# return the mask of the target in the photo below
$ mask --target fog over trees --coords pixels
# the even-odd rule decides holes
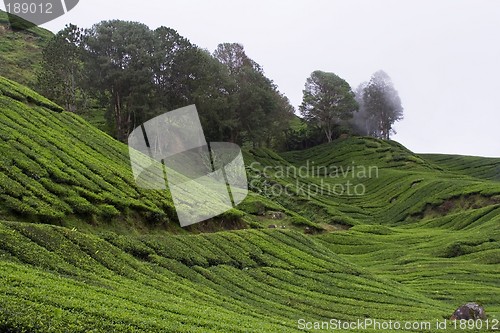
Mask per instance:
[[[360,107],[358,112],[354,117],[353,125],[360,134],[388,140],[395,131],[393,127],[394,123],[403,119],[403,109],[400,98],[388,74],[383,71],[379,71],[373,74],[369,82],[360,84],[356,90],[356,99]]]

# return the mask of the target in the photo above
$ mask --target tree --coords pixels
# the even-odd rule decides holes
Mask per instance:
[[[235,75],[241,72],[242,69],[250,67],[259,72],[263,72],[262,71],[261,67],[247,56],[244,49],[243,45],[238,43],[223,43],[219,44],[214,52],[214,57],[227,67],[230,75]]]
[[[67,111],[79,113],[85,105],[85,96],[83,87],[84,75],[81,45],[83,30],[74,25],[67,25],[64,29],[59,32],[51,39],[43,50],[42,57],[41,71],[38,76],[38,90],[45,96],[64,107]]]
[[[328,142],[332,142],[335,127],[343,121],[352,118],[354,112],[358,110],[358,105],[354,98],[355,96],[347,82],[333,73],[316,71],[307,79],[303,93],[303,101],[299,108],[302,115],[309,122],[317,124],[325,133]]]
[[[227,72],[225,66],[218,61],[207,51],[197,48],[193,48],[182,57],[183,61],[179,65],[175,71],[177,73],[182,73],[182,81],[177,81],[185,88],[189,102],[189,104],[196,104],[207,140],[212,141],[228,141],[232,137],[232,133],[237,126],[237,117],[230,92],[234,90],[234,83]]]
[[[163,26],[158,28],[153,32],[154,40],[154,49],[152,57],[153,65],[153,80],[156,92],[156,102],[163,112],[185,106],[189,97],[189,93],[186,81],[189,77],[185,73],[189,71],[188,64],[192,63],[193,53],[196,47],[190,43],[187,39],[179,35],[175,30]]]
[[[231,133],[229,140],[233,142],[242,143],[247,140],[255,146],[263,145],[272,146],[279,137],[284,136],[285,127],[281,126],[290,120],[294,111],[288,100],[278,90],[273,81],[266,77],[261,66],[247,56],[242,45],[237,43],[219,44],[213,55],[220,63],[224,65],[231,81],[228,91],[229,95],[228,114],[232,115],[236,121],[231,123],[230,129]]]
[[[288,122],[294,111],[287,98],[279,92],[276,85],[265,76],[261,66],[247,56],[242,45],[226,43],[219,45],[213,56],[208,52],[199,48],[170,28],[161,27],[153,31],[141,23],[114,20],[101,22],[86,30],[82,30],[72,26],[61,32],[51,45],[45,50],[44,77],[40,82],[47,90],[47,95],[71,110],[77,109],[80,96],[88,96],[92,104],[92,117],[96,112],[105,113],[109,133],[123,142],[134,128],[160,114],[192,104],[196,104],[208,141],[252,142],[255,147],[264,144],[277,147],[284,140]]]
[[[92,80],[94,88],[105,98],[109,100],[108,119],[114,123],[114,134],[120,140],[124,141],[132,129],[141,124],[137,119],[137,115],[150,108],[151,96],[153,88],[152,71],[152,56],[154,48],[153,35],[151,31],[145,24],[115,20],[113,21],[104,21],[95,25],[87,31],[84,41],[86,50],[89,56],[86,62],[86,71]]]
[[[355,98],[359,106],[358,112],[355,112],[352,119],[350,121],[351,130],[357,135],[377,137],[378,129],[377,123],[374,117],[370,114],[369,114],[365,105],[363,97],[365,89],[368,85],[368,82],[363,82],[356,88],[355,93]]]
[[[400,98],[394,87],[391,78],[383,71],[379,71],[374,74],[369,82],[363,90],[363,107],[366,111],[367,119],[369,119],[371,134],[376,137],[388,140],[391,134],[395,132],[392,126],[395,122],[403,119],[403,109]]]

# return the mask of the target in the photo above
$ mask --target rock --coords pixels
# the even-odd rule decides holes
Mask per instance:
[[[283,217],[284,217],[282,212],[268,212],[268,216],[269,215],[271,219],[283,219]]]
[[[486,319],[484,308],[480,305],[476,303],[470,302],[472,303],[467,303],[457,308],[450,318],[450,320],[459,320],[463,319],[468,320],[472,319],[473,320]]]

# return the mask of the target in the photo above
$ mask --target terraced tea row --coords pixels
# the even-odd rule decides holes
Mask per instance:
[[[458,173],[463,174],[482,179],[500,181],[500,158],[485,158],[468,156],[428,154],[422,154],[421,157],[442,167],[443,169]]]
[[[259,229],[194,235],[174,227],[175,212],[168,192],[140,190],[133,181],[126,147],[37,94],[10,81],[0,78],[0,219],[58,224],[70,227],[12,222],[0,222],[0,331],[33,332],[145,332],[297,332],[297,320],[322,321],[333,318],[348,321],[369,318],[381,320],[442,321],[461,303],[474,300],[483,303],[490,319],[498,319],[500,310],[499,261],[500,183],[495,181],[497,161],[490,159],[416,155],[397,143],[365,138],[350,138],[304,151],[279,154],[266,149],[244,150],[251,192],[240,206],[205,224],[201,230],[219,230],[231,224],[234,228],[252,227]],[[164,225],[153,234],[151,225]],[[436,330],[414,328],[415,332]],[[180,235],[166,233],[166,227]],[[275,229],[261,229],[271,224]]]

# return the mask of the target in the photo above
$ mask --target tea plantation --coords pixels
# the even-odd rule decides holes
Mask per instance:
[[[127,147],[32,91],[7,79],[0,78],[0,279],[0,332],[272,332],[335,331],[331,329],[315,330],[300,324],[338,320],[346,323],[367,320],[402,323],[402,329],[352,327],[341,332],[492,332],[500,329],[500,305],[500,159],[438,155],[417,155],[395,142],[364,138],[348,138],[304,151],[279,154],[266,149],[244,150],[251,193],[239,207],[213,220],[185,230],[177,226],[175,210],[168,192],[144,190],[136,187],[131,173]],[[471,301],[483,304],[489,322],[455,328],[450,320],[446,329],[437,329],[436,322],[444,323],[459,305]]]

